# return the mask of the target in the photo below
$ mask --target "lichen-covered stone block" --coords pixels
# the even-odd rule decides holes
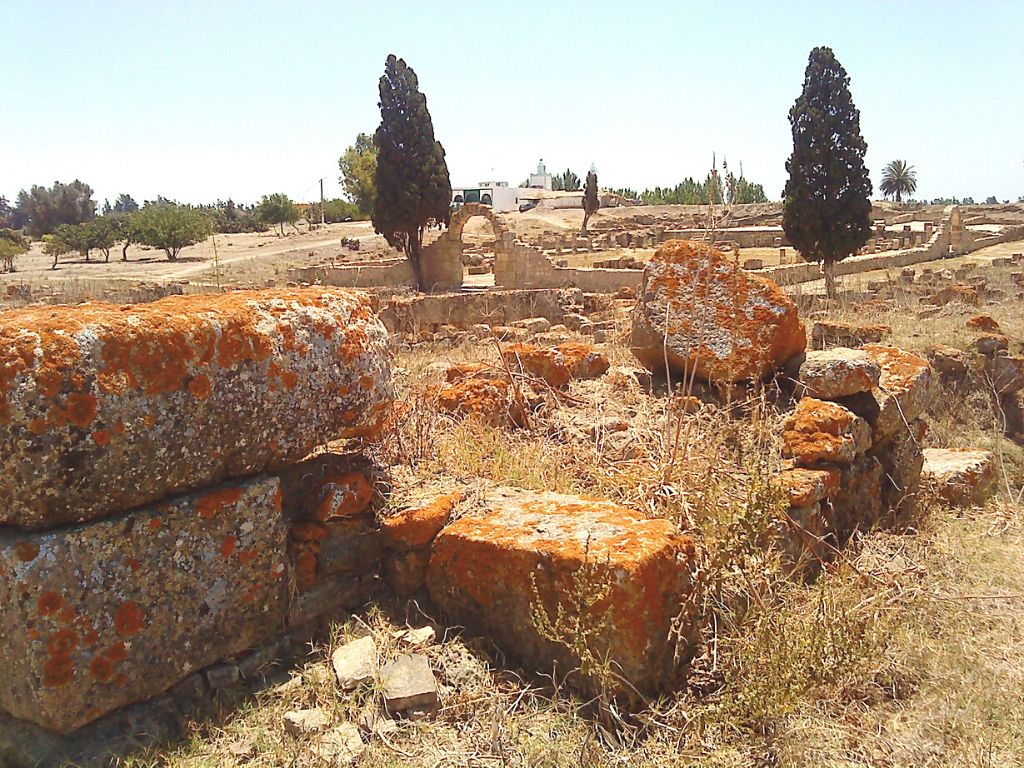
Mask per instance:
[[[642,364],[654,373],[664,375],[668,366],[673,375],[692,374],[706,380],[724,382],[761,379],[782,366],[806,348],[806,334],[795,304],[775,283],[745,272],[719,251],[703,243],[672,240],[661,246],[644,269],[640,298],[633,313],[630,342],[632,352]]]
[[[225,480],[287,465],[304,457],[319,443],[375,433],[393,398],[387,351],[387,333],[363,295],[342,290],[306,289],[171,297],[148,304],[126,306],[93,304],[70,307],[34,307],[0,314],[0,523],[38,530],[97,518]]]
[[[783,420],[783,455],[794,460],[799,466],[812,467],[822,462],[849,464],[871,446],[871,430],[867,422],[846,408],[836,403],[805,397],[799,401],[793,412]]]
[[[552,387],[563,387],[575,379],[593,379],[602,375],[611,367],[608,358],[590,345],[574,342],[566,342],[554,347],[542,347],[531,344],[520,343],[511,345],[502,350],[502,357],[512,372],[522,372],[541,379]]]
[[[983,504],[994,491],[996,486],[996,463],[994,454],[990,451],[976,450],[925,449],[923,453],[923,479],[943,500],[953,505],[968,506],[975,504]]]
[[[852,404],[850,408],[868,420],[872,427],[874,441],[879,442],[905,429],[910,422],[925,414],[939,395],[939,384],[934,371],[926,359],[914,354],[891,346],[873,344],[863,346],[862,350],[880,367],[880,383],[872,394],[877,404],[877,413],[869,412],[862,413]]]
[[[194,670],[249,647],[272,633],[283,622],[289,578],[278,479],[261,476],[157,503],[102,521],[41,533],[0,533],[0,656],[4,677],[0,690],[0,709],[53,730],[70,731],[122,705],[157,695]]]
[[[824,400],[829,400],[862,392],[870,392],[879,385],[880,369],[865,351],[839,347],[835,347],[827,350],[813,350],[808,352],[800,367],[798,376],[799,392],[808,396]]]
[[[591,651],[597,659],[610,658],[615,671],[643,693],[664,690],[678,681],[677,662],[689,658],[696,629],[685,605],[694,583],[695,543],[666,520],[648,519],[608,501],[512,489],[495,489],[472,511],[445,527],[434,541],[427,577],[429,593],[450,619],[486,636],[528,667],[549,674],[556,663],[560,674],[568,674],[580,666],[580,659],[567,645],[575,641],[568,635],[555,642],[534,622],[539,607],[555,622],[560,613],[573,624],[587,595],[600,598],[579,617]],[[583,688],[593,688],[594,680],[575,678]]]

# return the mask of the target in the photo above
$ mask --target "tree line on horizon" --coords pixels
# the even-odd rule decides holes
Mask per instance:
[[[0,196],[0,269],[14,272],[16,257],[28,251],[31,239],[43,240],[43,252],[53,257],[53,270],[63,255],[75,253],[89,263],[94,250],[102,255],[104,263],[109,262],[110,252],[117,243],[121,243],[122,260],[128,261],[127,251],[132,244],[163,250],[170,261],[176,260],[181,250],[205,239],[214,233],[264,232],[276,225],[283,236],[285,224],[293,225],[304,216],[312,226],[320,222],[331,223],[365,218],[351,201],[340,199],[328,200],[323,203],[314,203],[301,208],[284,193],[267,194],[256,205],[237,204],[230,199],[209,204],[188,205],[161,196],[140,206],[131,195],[122,192],[112,204],[107,199],[99,211],[89,185],[77,179],[70,183],[55,182],[52,187],[37,185],[20,193],[15,207]]]

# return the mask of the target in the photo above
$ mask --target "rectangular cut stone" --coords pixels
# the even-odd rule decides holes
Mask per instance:
[[[283,621],[289,576],[278,479],[260,476],[150,505],[114,518],[49,532],[0,534],[0,660],[5,677],[0,689],[0,709],[53,730],[68,732],[118,707],[154,696],[195,670],[251,646],[273,632]]]
[[[568,620],[573,621],[573,596],[588,570],[597,583],[589,586],[595,590],[607,589],[607,595],[588,610],[582,624],[592,627],[591,652],[598,658],[610,657],[616,672],[645,694],[667,689],[679,680],[677,662],[690,657],[696,627],[683,605],[692,588],[695,555],[694,542],[666,520],[647,519],[612,502],[513,489],[496,489],[482,502],[483,508],[468,512],[443,530],[434,541],[427,580],[431,596],[451,619],[489,637],[512,656],[536,671],[550,673],[555,662],[561,675],[580,666],[580,659],[562,642],[554,642],[538,630],[533,617],[540,606],[553,621],[561,609]],[[595,681],[579,676],[571,681],[587,690],[593,690]]]
[[[0,314],[0,523],[38,531],[98,518],[237,477],[273,470],[301,459],[319,445],[336,439],[375,434],[394,398],[387,351],[387,332],[364,295],[344,290],[308,289],[177,296],[142,305],[89,304],[71,307],[30,307]]]

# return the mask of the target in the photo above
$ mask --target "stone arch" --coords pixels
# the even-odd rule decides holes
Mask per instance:
[[[432,290],[452,290],[461,287],[463,282],[463,266],[462,262],[463,250],[463,231],[468,220],[476,216],[483,216],[488,220],[495,234],[496,260],[504,252],[509,228],[490,207],[477,203],[465,203],[452,214],[448,227],[435,241],[423,249],[421,264],[425,285]]]
[[[461,242],[463,230],[468,220],[478,215],[487,218],[495,232],[496,240],[500,241],[502,234],[509,230],[497,213],[493,211],[491,207],[478,203],[465,203],[453,214],[446,235]]]

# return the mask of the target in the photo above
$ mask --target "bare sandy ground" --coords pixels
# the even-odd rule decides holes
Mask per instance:
[[[280,237],[274,232],[242,234],[221,234],[183,250],[177,262],[168,261],[163,251],[132,246],[128,250],[128,261],[122,261],[120,246],[111,251],[109,263],[104,263],[101,254],[94,252],[89,264],[76,255],[63,257],[54,271],[51,258],[43,253],[40,242],[18,260],[16,273],[0,274],[0,294],[11,284],[28,284],[45,292],[59,293],[67,284],[93,287],[116,284],[189,282],[197,291],[225,285],[252,287],[286,281],[288,268],[328,263],[343,264],[399,256],[373,229],[371,222],[349,222],[309,231],[304,223]],[[644,228],[654,223],[671,227],[697,226],[708,213],[708,206],[642,206],[601,209],[591,220],[591,230]],[[527,212],[502,214],[519,236],[529,239],[548,233],[577,232],[582,221],[582,209],[545,210],[537,209]],[[628,255],[645,261],[654,251],[619,248],[593,253],[564,253],[561,257],[572,266],[590,266],[596,261]],[[733,207],[733,224],[773,223],[781,208],[778,203]],[[463,232],[466,245],[484,247],[495,239],[492,227],[484,217],[471,218]],[[738,259],[759,258],[767,265],[779,263],[778,249],[771,248],[741,249]],[[343,238],[358,238],[361,248],[354,252],[340,244]],[[1022,217],[1015,206],[1004,206],[1006,215],[1015,220]],[[433,240],[440,233],[436,230],[427,233],[426,242]]]

